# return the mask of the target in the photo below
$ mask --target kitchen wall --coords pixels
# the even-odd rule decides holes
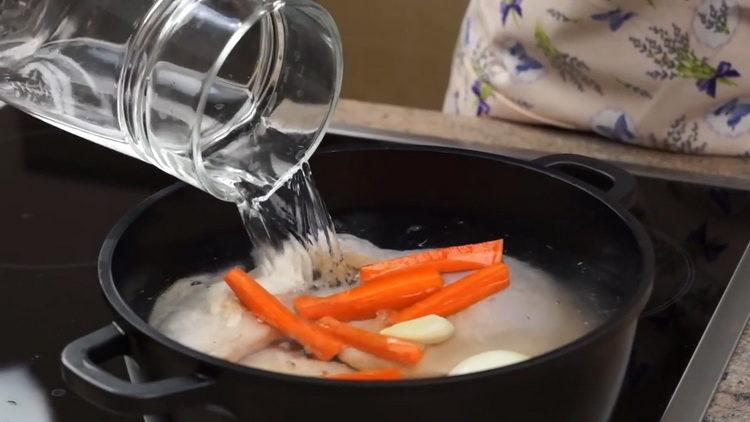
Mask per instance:
[[[367,101],[395,104],[419,108],[440,109],[448,79],[450,63],[459,28],[468,0],[318,0],[334,17],[341,33],[344,51],[345,63],[343,97]]]

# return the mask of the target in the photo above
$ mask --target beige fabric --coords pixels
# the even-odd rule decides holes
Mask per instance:
[[[444,105],[444,112],[592,130],[617,141],[682,152],[750,156],[750,11],[737,0],[623,0],[619,1],[596,0],[471,0],[461,28]]]

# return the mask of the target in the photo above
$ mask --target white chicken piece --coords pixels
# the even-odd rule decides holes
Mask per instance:
[[[348,265],[355,268],[360,268],[363,266],[372,264],[381,261],[408,255],[414,251],[401,251],[379,248],[372,243],[364,239],[360,239],[350,234],[339,234],[338,236],[341,247],[344,252],[344,258]]]
[[[235,362],[244,357],[267,346],[280,336],[277,331],[261,322],[250,312],[241,305],[234,294],[228,286],[216,279],[216,275],[202,275],[179,280],[157,299],[148,322],[166,336],[188,347],[212,356]]]
[[[309,358],[301,351],[296,351],[286,350],[280,347],[270,347],[245,357],[239,361],[240,364],[259,369],[301,376],[309,376],[322,377],[339,374],[353,372],[350,367],[342,363],[331,361],[326,362]]]
[[[511,269],[511,282],[508,288],[465,309],[447,318],[455,327],[454,336],[443,343],[426,347],[423,359],[414,367],[400,367],[407,377],[422,377],[443,376],[463,360],[486,351],[498,349],[510,349],[529,356],[535,356],[549,351],[575,339],[591,328],[586,321],[586,315],[573,301],[574,296],[564,290],[547,274],[511,257],[505,257],[504,261]],[[354,349],[346,349],[338,356],[342,361],[357,369],[364,370],[397,366],[393,363]],[[379,324],[373,320],[355,323],[361,327],[373,331],[379,331]],[[453,274],[446,277],[447,284],[460,279],[464,274]]]
[[[566,291],[547,274],[521,261],[506,256],[504,260],[511,270],[511,282],[508,288],[465,309],[447,318],[454,324],[455,334],[450,340],[427,348],[423,359],[415,369],[414,376],[425,376],[436,373],[443,375],[464,359],[489,350],[508,349],[530,356],[540,355],[574,340],[590,329],[584,312],[574,302],[574,295]]]
[[[336,362],[322,362],[308,358],[300,351],[294,351],[270,345],[282,335],[260,322],[240,304],[231,290],[220,280],[224,272],[179,280],[157,299],[149,324],[176,341],[199,351],[245,365],[273,371],[315,376],[363,370],[399,367],[406,377],[425,377],[444,376],[460,362],[474,355],[498,349],[510,350],[532,357],[548,352],[577,338],[598,325],[601,320],[589,301],[571,289],[575,282],[558,283],[548,274],[525,263],[506,256],[503,261],[510,267],[511,282],[508,288],[447,318],[454,326],[453,336],[443,343],[426,346],[423,359],[415,366],[403,366],[352,348],[346,348],[338,357],[344,364]],[[294,245],[290,245],[277,256],[274,265],[254,269],[253,273],[261,284],[291,310],[291,300],[299,294],[328,295],[346,289],[350,286],[303,291],[311,274],[309,263],[295,261]],[[411,253],[379,249],[371,243],[349,235],[340,235],[345,261],[350,266],[355,267]],[[376,333],[385,328],[385,314],[371,320],[350,322],[353,326]],[[446,285],[466,274],[444,274]]]

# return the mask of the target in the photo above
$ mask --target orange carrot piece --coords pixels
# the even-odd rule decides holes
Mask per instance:
[[[315,325],[306,321],[292,313],[280,302],[254,279],[239,268],[234,268],[224,275],[225,281],[233,291],[241,303],[263,321],[301,344],[318,359],[328,361],[338,354],[345,347],[341,342],[324,332]]]
[[[397,368],[385,368],[381,369],[376,369],[372,370],[349,373],[340,374],[328,376],[325,378],[336,380],[368,381],[371,380],[395,380],[403,378],[401,371]]]
[[[422,346],[409,342],[395,338],[386,336],[360,329],[339,321],[331,317],[324,317],[318,320],[318,325],[331,335],[348,345],[355,348],[387,360],[409,365],[415,364],[421,360],[423,356],[423,350]]]
[[[435,293],[403,310],[389,316],[388,321],[392,324],[410,320],[430,314],[434,314],[446,317],[460,311],[505,288],[509,285],[509,270],[505,264],[499,263],[474,272],[459,280],[444,287]]]
[[[455,272],[480,269],[502,261],[503,247],[503,240],[499,239],[481,243],[462,245],[424,251],[403,257],[383,261],[362,267],[360,271],[360,279],[364,283],[387,274],[418,268],[423,269],[430,269],[441,272]]]
[[[431,270],[415,270],[381,277],[367,284],[356,287],[347,291],[325,297],[301,296],[295,299],[294,306],[300,316],[309,319],[318,319],[324,316],[330,316],[342,321],[360,320],[374,318],[379,311],[386,310],[399,310],[419,301],[441,288],[444,281],[438,272]]]

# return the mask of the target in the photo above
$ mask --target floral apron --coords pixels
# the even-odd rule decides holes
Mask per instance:
[[[444,104],[445,113],[472,115],[590,130],[617,141],[680,152],[730,155],[750,157],[750,8],[737,0],[525,0],[471,0],[459,36]]]

